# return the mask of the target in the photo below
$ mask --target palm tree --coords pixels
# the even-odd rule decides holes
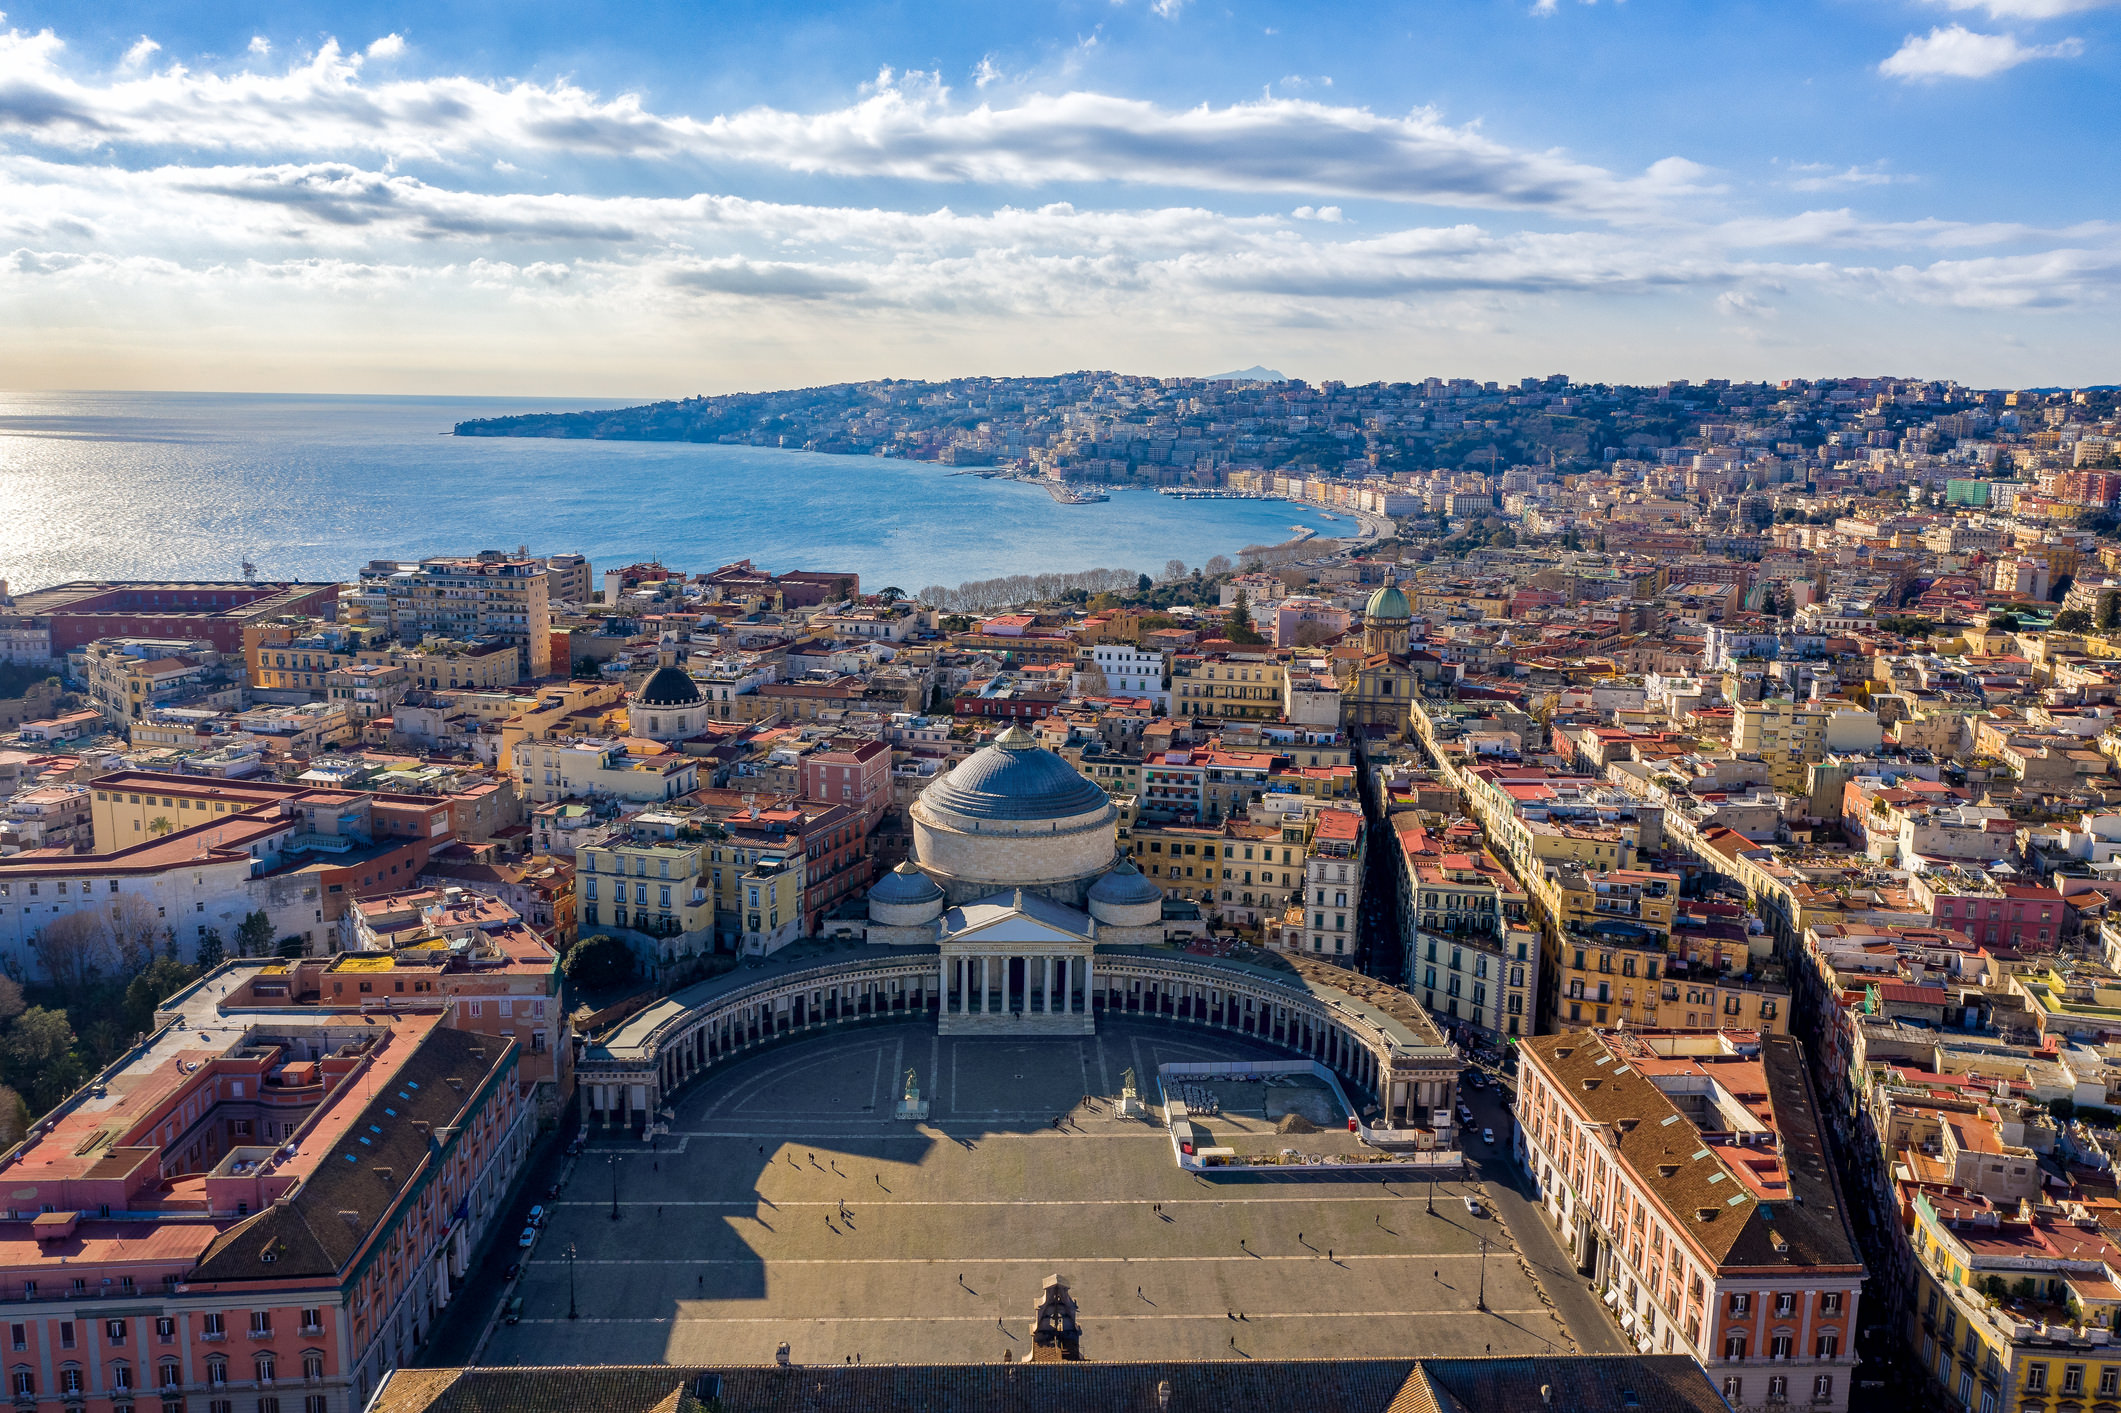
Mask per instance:
[[[174,830],[174,823],[166,817],[159,816],[149,822],[148,828],[150,833],[160,836],[168,834]]]

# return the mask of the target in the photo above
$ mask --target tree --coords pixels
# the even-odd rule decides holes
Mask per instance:
[[[1144,573],[1137,576],[1136,589],[1137,593],[1149,593],[1153,587],[1153,582],[1149,575]]]
[[[208,928],[198,944],[196,955],[196,964],[201,973],[208,971],[221,964],[225,958],[225,948],[218,929]]]
[[[13,1087],[0,1085],[0,1149],[13,1146],[26,1136],[31,1117],[22,1097]]]
[[[160,1004],[181,990],[199,975],[198,969],[168,958],[158,958],[132,979],[125,991],[122,1004],[128,1034],[136,1034],[153,1030],[153,1013]]]
[[[2016,633],[2020,626],[2020,621],[2016,615],[2008,612],[1991,616],[1986,625],[1988,629],[2005,633]]]
[[[2100,593],[2098,601],[2096,623],[2097,628],[2102,631],[2109,631],[2121,625],[2121,594],[2109,593]]]
[[[888,586],[879,592],[878,597],[887,607],[906,597],[903,590],[895,586]]]
[[[101,913],[84,909],[55,918],[42,928],[31,943],[47,976],[62,996],[70,996],[82,990],[109,969],[114,956],[110,934]]]
[[[148,823],[148,831],[158,837],[173,832],[175,826],[172,821],[165,816],[158,816]]]
[[[265,955],[272,942],[273,930],[270,918],[261,910],[255,910],[246,916],[238,926],[235,935],[236,955],[240,957],[255,957]]]
[[[143,897],[134,894],[120,896],[113,904],[111,929],[120,975],[129,976],[138,973],[154,956],[157,941],[162,929],[155,907]]]
[[[1208,559],[1203,567],[1203,573],[1211,578],[1233,573],[1235,566],[1228,556],[1218,554]]]
[[[1226,634],[1234,642],[1249,645],[1264,643],[1267,639],[1254,628],[1245,591],[1239,589],[1226,620]]]
[[[45,1113],[78,1087],[83,1069],[73,1051],[75,1036],[64,1010],[30,1006],[0,1038],[0,1064],[4,1064],[10,1082],[22,1091],[34,1113]]]
[[[579,990],[594,992],[622,985],[634,978],[635,960],[632,950],[621,940],[606,934],[595,934],[579,940],[566,956],[562,968],[568,982]]]
[[[26,1006],[21,985],[11,978],[0,977],[0,1025],[22,1013]]]
[[[2053,621],[2053,629],[2058,632],[2068,634],[2081,633],[2091,630],[2094,626],[2093,616],[2084,610],[2076,609],[2066,609],[2056,615]]]

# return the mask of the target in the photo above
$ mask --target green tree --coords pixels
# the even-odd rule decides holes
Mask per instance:
[[[64,1011],[32,1005],[20,1016],[0,1039],[0,1064],[4,1064],[8,1081],[21,1091],[34,1113],[43,1114],[78,1087],[84,1072],[74,1051],[75,1035]]]
[[[235,935],[236,955],[240,957],[255,957],[265,955],[270,947],[273,939],[273,930],[270,918],[261,910],[256,910],[247,915],[238,926]]]
[[[19,983],[10,978],[0,976],[0,1025],[22,1013],[26,1006],[22,988]]]
[[[2020,628],[2020,621],[2016,615],[2008,612],[1991,616],[1986,625],[1989,629],[2006,633],[2015,633]]]
[[[0,1085],[0,1149],[13,1146],[26,1136],[31,1117],[22,1096],[12,1087]]]
[[[1154,586],[1153,580],[1145,573],[1137,575],[1136,588],[1137,592],[1146,594],[1152,590]]]
[[[307,944],[306,939],[299,935],[291,934],[279,939],[274,946],[274,954],[280,958],[290,960],[297,959],[305,955]]]
[[[168,957],[159,957],[127,985],[122,1002],[127,1034],[136,1034],[153,1030],[153,1013],[161,1003],[181,990],[199,975],[198,969]]]
[[[2102,593],[2099,597],[2097,609],[2096,626],[2100,631],[2109,631],[2121,625],[2121,594],[2111,593]]]
[[[1236,595],[1226,620],[1226,632],[1231,641],[1242,644],[1256,644],[1265,642],[1266,638],[1254,628],[1245,591],[1240,589]]]
[[[2053,621],[2053,630],[2066,634],[2081,633],[2091,630],[2094,626],[2093,616],[2084,610],[2076,609],[2066,609],[2056,615]]]
[[[562,965],[563,972],[570,984],[580,990],[594,992],[622,985],[634,978],[635,960],[632,950],[621,940],[606,934],[594,934],[579,940],[568,953]]]
[[[208,928],[199,943],[197,950],[197,967],[202,973],[220,965],[225,958],[225,948],[218,929]]]
[[[888,586],[879,591],[878,597],[887,607],[906,597],[903,590],[895,586]]]
[[[165,835],[173,831],[175,826],[171,820],[164,816],[158,816],[148,823],[148,831],[157,836]]]

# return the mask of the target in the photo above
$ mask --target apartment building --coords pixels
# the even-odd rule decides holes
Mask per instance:
[[[1683,1353],[1695,1359],[1734,1410],[1772,1410],[1800,1403],[1837,1413],[1849,1405],[1859,1298],[1866,1278],[1823,1140],[1799,1045],[1785,1035],[1576,1029],[1523,1042],[1515,1148],[1534,1180],[1543,1212],[1578,1266],[1617,1313],[1623,1328],[1644,1352]]]
[[[1303,892],[1291,911],[1302,915],[1296,928],[1285,929],[1285,944],[1293,934],[1298,951],[1344,959],[1353,957],[1359,944],[1361,900],[1364,883],[1364,818],[1359,809],[1330,808],[1319,811],[1306,853]]]
[[[1470,1031],[1487,1037],[1532,1034],[1536,1022],[1542,954],[1523,890],[1479,840],[1477,829],[1464,821],[1465,828],[1434,836],[1417,824],[1398,831],[1401,940],[1409,986],[1446,1031]]]
[[[1166,658],[1161,650],[1138,648],[1125,643],[1104,642],[1083,647],[1078,651],[1072,689],[1079,694],[1095,696],[1124,696],[1148,699],[1155,706],[1169,712],[1171,699],[1166,684]]]
[[[1278,922],[1303,886],[1310,819],[1293,811],[1269,821],[1229,820],[1214,825],[1136,820],[1126,829],[1123,846],[1138,868],[1168,896],[1199,902],[1203,913],[1236,927],[1251,929]]]
[[[6,1259],[0,1262],[0,1322],[10,1331],[7,1365],[16,1407],[30,1413],[127,1413],[144,1405],[212,1413],[356,1413],[385,1375],[417,1354],[467,1276],[471,1257],[503,1204],[535,1129],[535,1107],[515,1080],[519,1047],[447,1026],[438,1008],[383,1017],[354,1006],[290,1006],[286,997],[246,989],[285,967],[235,962],[164,1005],[152,1040],[60,1106],[28,1141],[7,1155]]]
[[[1264,794],[1275,777],[1278,760],[1273,751],[1194,746],[1147,754],[1142,761],[1141,806],[1144,813],[1210,824],[1245,813],[1250,803]]]
[[[81,650],[81,667],[90,698],[107,723],[121,733],[157,709],[180,706],[209,710],[239,709],[242,705],[242,680],[220,662],[220,655],[207,640],[106,639],[90,644]]]
[[[548,738],[519,744],[513,752],[522,795],[534,805],[601,795],[642,805],[672,800],[697,788],[699,760],[638,739]]]
[[[1179,653],[1171,660],[1169,709],[1172,715],[1237,720],[1272,720],[1280,717],[1284,688],[1284,665],[1270,653],[1235,652],[1224,654]]]
[[[350,623],[381,629],[405,643],[417,643],[431,635],[460,640],[501,637],[516,645],[521,671],[533,677],[546,676],[551,668],[551,625],[548,573],[543,560],[484,550],[472,557],[434,557],[411,564],[376,560],[361,571],[356,587],[341,598],[341,607]]]
[[[1799,701],[1780,697],[1756,701],[1734,700],[1730,742],[1733,753],[1757,755],[1768,764],[1773,787],[1786,793],[1805,793],[1807,767],[1824,759],[1829,752],[1874,752],[1882,739],[1876,715],[1844,700]]]

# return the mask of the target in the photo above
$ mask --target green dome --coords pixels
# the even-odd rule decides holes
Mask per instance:
[[[1368,620],[1387,619],[1411,619],[1411,609],[1406,597],[1395,585],[1387,584],[1373,593],[1366,606],[1365,615]]]

